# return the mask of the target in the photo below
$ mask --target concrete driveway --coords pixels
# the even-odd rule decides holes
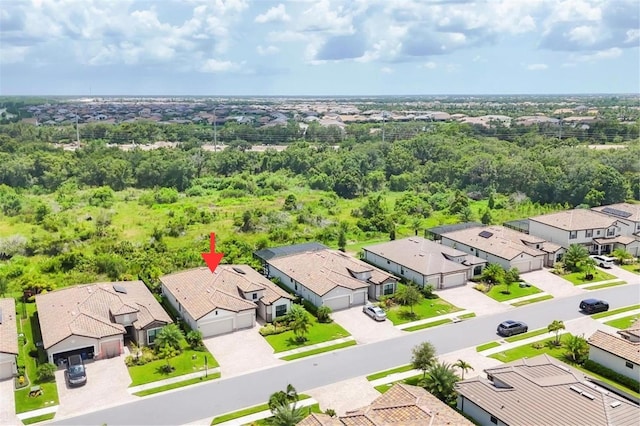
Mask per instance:
[[[0,381],[0,425],[7,426],[22,425],[22,422],[16,417],[15,412],[14,380],[12,378]]]
[[[309,395],[318,402],[322,410],[331,409],[335,410],[337,415],[343,415],[348,411],[364,407],[372,403],[380,394],[363,375],[362,376],[306,391],[303,392]]]
[[[285,361],[278,359],[274,356],[274,350],[258,332],[260,325],[256,323],[256,326],[250,329],[241,330],[227,334],[204,339],[204,343],[207,348],[212,354],[220,365],[221,373],[222,377],[230,377],[235,376],[285,363]]]
[[[584,293],[586,290],[580,288],[574,285],[570,282],[553,273],[548,269],[539,270],[520,274],[521,279],[529,283],[547,293],[555,297],[564,297]]]
[[[358,344],[366,344],[399,336],[406,333],[394,327],[391,321],[387,320],[380,322],[374,320],[362,312],[362,306],[357,306],[349,309],[333,312],[331,316],[335,322],[347,330],[354,338]]]
[[[71,388],[66,383],[63,369],[59,369],[56,373],[56,380],[58,389],[60,405],[55,418],[58,420],[66,417],[75,416],[85,412],[90,412],[136,400],[138,397],[128,394],[127,389],[131,382],[127,368],[124,362],[125,354],[114,358],[95,361],[86,361],[87,382],[84,386]]]
[[[447,301],[460,308],[475,312],[477,316],[491,314],[508,310],[513,308],[512,306],[498,302],[486,295],[474,289],[474,283],[469,282],[465,285],[447,289],[439,290],[434,293]]]

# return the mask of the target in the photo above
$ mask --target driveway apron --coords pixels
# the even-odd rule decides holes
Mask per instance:
[[[376,321],[362,312],[362,306],[334,312],[330,315],[334,321],[348,331],[354,338],[358,344],[364,344],[384,340],[402,335],[404,332],[394,327],[392,322],[388,320],[382,321]]]

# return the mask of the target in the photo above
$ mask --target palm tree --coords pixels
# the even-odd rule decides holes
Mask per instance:
[[[563,257],[563,263],[569,270],[574,271],[578,270],[582,262],[589,258],[588,250],[583,246],[578,244],[571,244],[565,253]]]
[[[632,259],[633,259],[633,255],[622,248],[616,248],[611,254],[618,262],[620,264],[624,264],[628,261]]]
[[[421,381],[421,385],[428,391],[439,399],[448,404],[451,404],[456,399],[455,384],[459,381],[459,377],[455,373],[454,369],[450,364],[443,362],[439,362],[432,365],[428,372],[428,375]]]
[[[295,403],[285,403],[276,405],[272,411],[273,417],[269,420],[269,424],[275,426],[294,426],[304,419],[305,415],[304,411],[302,407],[297,407]]]
[[[414,315],[413,306],[419,303],[422,299],[422,295],[420,291],[416,286],[412,285],[407,285],[399,289],[394,296],[394,300],[404,306],[409,306],[412,317]]]
[[[163,327],[158,333],[155,339],[154,344],[157,348],[162,348],[167,345],[177,350],[181,350],[181,342],[184,336],[182,332],[179,327],[175,324],[170,324]]]
[[[493,285],[498,285],[504,282],[505,276],[505,271],[503,267],[495,263],[491,263],[486,266],[482,272],[481,276],[482,280],[483,280]]]
[[[308,315],[304,314],[306,315],[296,317],[290,325],[296,337],[296,340],[300,342],[304,342],[310,326],[310,321]]]
[[[588,356],[589,352],[589,346],[587,340],[583,336],[573,335],[569,335],[569,338],[565,340],[565,346],[567,351],[565,355],[573,362],[580,362]]]
[[[555,339],[554,343],[557,347],[559,344],[559,333],[560,331],[565,329],[566,328],[562,320],[555,320],[547,326],[549,334],[550,333],[555,333]]]
[[[464,380],[464,375],[467,371],[471,370],[475,370],[474,369],[470,364],[465,361],[461,359],[459,359],[452,365],[455,367],[459,368],[461,371],[461,379]]]

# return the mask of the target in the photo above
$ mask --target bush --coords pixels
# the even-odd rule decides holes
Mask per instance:
[[[179,195],[177,190],[173,188],[163,188],[158,189],[154,194],[154,201],[159,204],[168,204],[175,203],[178,199]]]
[[[434,286],[430,284],[426,284],[421,290],[422,293],[425,298],[430,299],[437,298],[437,296],[433,293],[434,289]]]
[[[190,347],[195,350],[200,348],[203,344],[202,339],[202,333],[198,330],[192,330],[187,333],[185,338]]]
[[[57,368],[54,364],[50,363],[46,363],[41,365],[37,369],[36,373],[37,377],[37,380],[41,382],[48,381],[54,379]]]
[[[490,288],[485,284],[481,283],[474,285],[474,287],[473,288],[484,293],[488,292]]]
[[[636,392],[640,392],[640,382],[631,378],[627,377],[596,362],[591,360],[586,360],[583,365],[584,368],[592,372],[614,381]]]
[[[317,309],[317,311],[316,316],[319,322],[322,323],[327,323],[332,322],[330,315],[332,311],[330,307],[323,305]]]
[[[305,299],[302,299],[302,304],[305,309],[312,314],[317,317],[318,315],[318,308],[310,302]]]
[[[291,329],[288,325],[282,324],[280,324],[277,326],[273,324],[265,324],[264,326],[260,328],[259,332],[262,336],[266,336],[278,334],[282,333]]]

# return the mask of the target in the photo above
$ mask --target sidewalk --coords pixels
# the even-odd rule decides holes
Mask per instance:
[[[627,283],[625,280],[620,278],[615,278],[617,279],[613,279],[601,281],[590,283],[581,284],[576,286],[576,287],[585,289],[586,288],[602,285],[611,283],[616,282],[624,282],[626,285]],[[622,285],[624,284],[619,284]]]
[[[16,413],[16,417],[22,421],[22,420],[31,418],[46,414],[53,413],[57,412],[57,411],[59,407],[58,405],[54,406],[46,407],[45,408],[29,411],[23,413],[17,414]]]
[[[210,368],[207,372],[203,371],[178,376],[167,379],[156,381],[149,383],[137,386],[129,387],[127,390],[130,394],[167,385],[201,377],[203,377],[207,374],[214,374],[220,372],[220,367]]]
[[[307,352],[315,349],[320,348],[331,346],[350,341],[355,340],[352,335],[347,337],[333,340],[332,340],[313,345],[306,346],[286,351],[276,353],[273,355],[277,358],[282,358],[290,355]]]
[[[544,292],[545,291],[525,296],[513,299],[506,300],[500,303],[502,303],[507,305],[511,305],[515,303],[528,300],[535,299],[549,295],[551,294]]]
[[[459,317],[463,315],[471,314],[475,313],[467,309],[462,311],[458,311],[456,312],[429,318],[402,324],[395,326],[398,329],[403,330],[411,327],[440,321],[444,319],[451,319],[453,323],[461,320]]]
[[[240,426],[254,422],[260,420],[267,418],[272,417],[272,414],[270,410],[265,410],[259,412],[218,424],[218,426]],[[300,408],[301,407],[307,407],[316,404],[317,402],[314,398],[309,398],[297,402],[296,406]],[[213,419],[204,421],[200,421],[193,424],[210,424]]]

